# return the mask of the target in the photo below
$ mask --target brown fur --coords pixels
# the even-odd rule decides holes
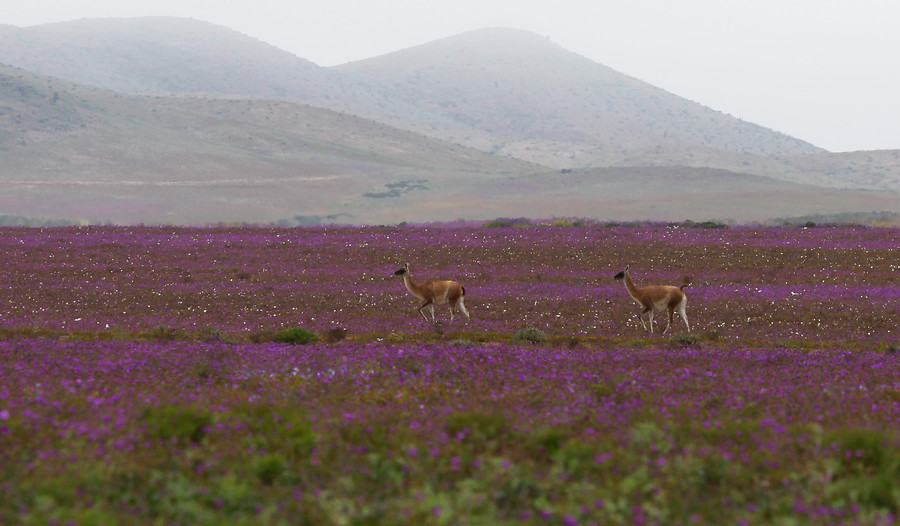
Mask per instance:
[[[471,318],[464,305],[465,293],[465,288],[457,282],[450,280],[433,280],[418,284],[414,282],[409,271],[408,263],[394,274],[402,277],[406,287],[412,294],[424,302],[417,310],[427,322],[428,321],[423,311],[427,306],[430,310],[433,324],[435,322],[434,305],[449,304],[450,308],[451,323],[454,319],[454,312],[458,307],[467,318]]]
[[[649,314],[649,332],[653,333],[653,315],[655,309],[665,309],[668,314],[666,327],[663,334],[668,331],[673,322],[675,311],[678,310],[689,332],[690,328],[686,313],[687,298],[683,290],[690,285],[690,279],[686,277],[681,287],[669,286],[655,286],[637,287],[631,279],[629,273],[629,268],[627,265],[625,270],[616,275],[614,279],[623,280],[630,296],[643,307],[639,317],[643,327],[647,329],[643,316]]]

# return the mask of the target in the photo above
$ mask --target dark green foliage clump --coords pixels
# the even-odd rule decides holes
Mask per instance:
[[[278,454],[270,454],[257,459],[255,467],[256,475],[264,485],[272,485],[275,481],[279,479],[286,469],[287,463],[283,456]]]
[[[164,440],[175,439],[182,443],[197,443],[203,438],[206,428],[212,424],[213,420],[211,413],[205,410],[189,407],[182,407],[169,405],[147,408],[143,413],[143,420],[147,423],[151,435]]]
[[[465,443],[477,449],[483,449],[487,451],[497,451],[516,441],[516,436],[508,421],[503,415],[495,414],[479,410],[471,410],[454,413],[448,416],[446,423],[447,434],[452,437],[463,437]]]
[[[304,345],[318,342],[318,336],[314,333],[306,329],[299,327],[297,327],[279,330],[273,337],[274,342],[296,345]]]
[[[316,436],[312,429],[306,412],[296,408],[276,408],[265,406],[247,404],[234,407],[223,416],[239,422],[247,429],[247,444],[251,449],[261,451],[280,451],[283,457],[288,460],[308,457],[316,442]],[[259,471],[270,473],[276,470],[277,459],[269,459],[269,467],[263,468],[265,463],[258,464]]]
[[[679,226],[687,228],[708,229],[724,229],[728,228],[729,224],[709,220],[697,222],[695,221],[688,220],[681,223],[672,223],[668,226]]]
[[[862,428],[844,428],[827,433],[825,442],[836,445],[840,454],[830,498],[836,501],[846,500],[866,507],[887,509],[894,513],[900,510],[900,464],[897,460],[897,448],[894,434],[877,430]]]
[[[523,343],[525,342],[535,344],[542,343],[547,341],[547,337],[544,332],[537,328],[533,327],[526,327],[516,331],[513,336],[513,340],[518,343]]]
[[[515,227],[524,228],[533,226],[532,222],[528,219],[522,218],[510,219],[512,218],[498,218],[484,224],[485,227],[494,228],[502,228]]]
[[[693,334],[687,333],[679,333],[672,336],[670,341],[674,344],[684,347],[689,347],[693,346],[698,345],[701,340],[701,337]]]

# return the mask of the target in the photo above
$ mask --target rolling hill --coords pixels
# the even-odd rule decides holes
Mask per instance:
[[[126,223],[295,222],[339,221],[356,223],[494,218],[498,216],[581,216],[602,219],[727,219],[753,221],[796,215],[899,210],[900,152],[827,153],[803,141],[719,113],[599,65],[528,32],[498,29],[477,31],[335,68],[323,68],[240,33],[195,20],[154,18],[89,20],[22,28],[0,25],[0,64],[0,95],[0,213]]]
[[[41,74],[122,92],[164,95],[196,95],[289,100],[349,112],[447,141],[557,167],[617,164],[634,155],[649,155],[659,146],[681,148],[695,146],[748,154],[777,155],[807,154],[822,151],[805,142],[714,111],[586,59],[530,32],[504,29],[479,30],[378,57],[333,68],[323,68],[240,33],[200,21],[175,18],[83,20],[24,28],[0,27],[0,61]]]
[[[390,199],[378,199],[377,195],[406,181],[427,181],[411,187],[439,188],[462,176],[476,180],[488,174],[532,173],[545,168],[438,141],[374,122],[329,110],[282,101],[188,97],[172,98],[128,95],[44,77],[6,66],[0,66],[0,125],[5,132],[0,137],[0,177],[4,190],[0,198],[0,214],[32,214],[86,219],[90,221],[199,223],[221,221],[269,222],[296,215],[323,216],[346,214],[362,218],[368,206],[391,206]]]
[[[701,147],[748,154],[769,155],[807,154],[822,151],[805,142],[728,116],[666,92],[559,47],[547,39],[521,30],[489,29],[467,33],[368,60],[347,64],[336,69],[386,88],[411,106],[430,108],[444,120],[477,130],[483,137],[452,136],[452,141],[559,167],[618,164],[635,155],[652,156],[657,147],[670,148]],[[423,131],[433,123],[421,123]]]
[[[89,19],[27,27],[0,26],[0,61],[37,73],[69,80],[85,85],[138,94],[212,94],[238,96],[246,98],[288,98],[316,97],[337,82],[327,71],[308,61],[237,32],[198,20],[175,18],[139,18],[135,19]]]

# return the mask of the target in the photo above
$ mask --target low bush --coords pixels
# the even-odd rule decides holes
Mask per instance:
[[[281,330],[275,333],[272,340],[279,343],[285,343],[295,345],[304,345],[318,342],[318,336],[314,333],[306,329],[299,327],[294,327]]]
[[[686,333],[679,333],[672,336],[670,341],[674,344],[684,347],[690,347],[699,344],[701,340],[701,337],[694,334]]]
[[[208,411],[190,407],[181,407],[169,405],[154,407],[148,407],[142,414],[143,420],[148,424],[151,435],[164,440],[174,439],[182,443],[197,443],[204,437],[207,427],[213,423],[212,415]]]
[[[546,342],[548,337],[540,329],[533,327],[526,327],[516,331],[513,336],[513,341],[519,343],[525,343],[525,342],[534,344]]]

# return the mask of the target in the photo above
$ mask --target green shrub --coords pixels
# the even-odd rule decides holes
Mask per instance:
[[[679,345],[683,347],[688,347],[696,345],[701,341],[700,337],[696,335],[688,333],[679,333],[672,336],[670,341],[674,344]]]
[[[269,454],[257,460],[255,467],[256,475],[263,484],[268,485],[272,485],[285,471],[287,463],[283,456],[276,454]]]
[[[498,218],[484,224],[483,226],[491,228],[491,227],[502,228],[512,227],[523,228],[531,227],[532,223],[528,219],[522,218],[514,219]]]
[[[838,445],[838,467],[829,499],[848,501],[867,507],[883,508],[895,513],[900,509],[900,468],[897,461],[897,448],[894,433],[864,428],[845,428],[832,431],[826,434],[824,443]]]
[[[318,338],[316,334],[306,329],[299,327],[295,327],[291,328],[285,329],[279,331],[274,335],[273,340],[279,343],[284,343],[296,345],[303,345],[317,342]]]
[[[575,477],[582,478],[592,470],[598,467],[596,459],[599,448],[595,443],[586,443],[579,440],[566,440],[560,444],[558,448],[552,453],[552,457],[559,468],[562,472],[567,473]]]
[[[504,416],[478,411],[462,411],[448,415],[446,422],[447,433],[452,437],[461,433],[465,434],[467,442],[491,450],[496,449],[513,439],[513,433],[507,420]]]
[[[513,336],[513,341],[519,343],[525,342],[534,344],[546,342],[548,337],[539,329],[534,327],[526,327],[516,331]]]
[[[242,404],[234,407],[227,413],[223,415],[238,420],[247,427],[247,443],[257,449],[271,451],[278,451],[288,455],[291,460],[305,459],[316,444],[317,437],[312,430],[307,413],[299,407],[274,407],[249,404]]]
[[[608,401],[612,400],[614,401],[619,399],[619,393],[617,390],[618,380],[607,380],[607,381],[591,385],[589,389],[598,404],[604,404]]]
[[[551,455],[555,453],[569,440],[571,433],[569,430],[562,427],[551,427],[533,434],[534,443],[542,454]]]
[[[237,341],[222,333],[220,329],[212,327],[201,328],[197,333],[196,337],[199,341],[208,343],[219,342],[233,344]]]
[[[727,224],[714,221],[706,221],[696,222],[688,220],[681,224],[687,228],[710,229],[722,229],[729,228]]]
[[[182,407],[169,405],[147,408],[142,415],[142,419],[148,424],[151,435],[164,440],[175,439],[181,442],[199,442],[205,434],[205,429],[212,424],[213,420],[212,414],[205,410],[189,407]]]
[[[836,444],[842,454],[841,459],[842,467],[850,470],[857,469],[879,471],[890,465],[893,461],[895,452],[892,446],[894,436],[881,431],[863,428],[844,428],[832,431],[826,436],[826,442]]]

